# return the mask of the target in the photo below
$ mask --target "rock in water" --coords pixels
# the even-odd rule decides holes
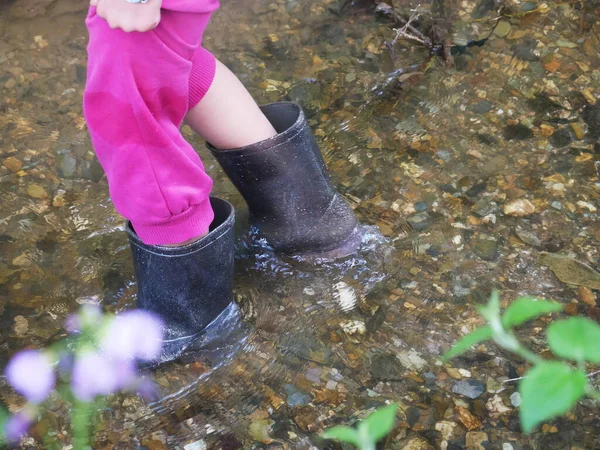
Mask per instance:
[[[539,258],[540,264],[548,267],[552,270],[559,280],[565,283],[573,285],[584,286],[594,289],[600,289],[600,273],[586,264],[564,255],[542,252]]]
[[[600,138],[600,104],[595,105],[589,105],[584,108],[582,115],[583,119],[588,127],[589,133],[591,137],[595,139]]]
[[[467,432],[466,435],[466,450],[485,450],[488,446],[489,442],[488,441],[488,435],[484,432]]]
[[[504,213],[510,216],[523,217],[531,215],[535,213],[535,207],[529,200],[525,199],[517,199],[509,202],[504,205]]]
[[[463,395],[469,398],[474,399],[480,396],[485,390],[483,383],[477,380],[461,380],[453,385],[452,392]]]

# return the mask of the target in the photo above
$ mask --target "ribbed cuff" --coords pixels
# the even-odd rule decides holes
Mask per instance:
[[[169,245],[178,244],[203,235],[207,233],[214,218],[214,214],[210,202],[208,198],[205,202],[191,207],[183,213],[173,217],[166,222],[155,224],[150,224],[132,223],[133,228],[140,239],[147,245]]]
[[[192,69],[190,75],[188,106],[188,110],[197,105],[204,96],[210,87],[214,79],[216,70],[216,60],[213,54],[201,46],[196,52],[192,61]]]

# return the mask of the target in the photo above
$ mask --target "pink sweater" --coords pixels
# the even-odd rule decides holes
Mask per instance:
[[[162,0],[162,8],[167,10],[184,12],[201,13],[206,13],[213,12],[218,9],[219,5],[219,0]]]
[[[131,222],[136,232],[145,243],[153,245],[179,243],[206,233],[213,218],[209,197],[213,182],[206,173],[198,155],[182,136],[179,129],[188,110],[199,102],[211,85],[215,71],[214,55],[201,47],[202,35],[212,13],[219,5],[218,0],[164,0],[161,22],[157,29],[144,33],[127,33],[109,27],[105,20],[96,15],[95,8],[91,8],[86,22],[90,36],[88,48],[88,72],[84,100],[84,111],[94,148],[107,176],[111,197],[117,210]]]

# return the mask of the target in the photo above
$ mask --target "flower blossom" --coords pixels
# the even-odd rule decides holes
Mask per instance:
[[[4,432],[5,438],[7,442],[13,444],[18,442],[22,437],[26,435],[28,430],[32,423],[31,419],[24,413],[20,412],[8,418],[4,426]]]
[[[103,352],[112,357],[118,359],[136,359],[144,361],[151,361],[159,356],[162,348],[163,326],[162,322],[158,317],[151,313],[139,309],[124,312],[116,316],[106,329],[101,345]]]
[[[136,368],[133,360],[114,359],[102,354],[95,352],[87,352],[76,356],[72,371],[71,386],[72,390],[76,397],[83,401],[90,401],[99,395],[107,395],[129,387],[134,383],[136,376]]]
[[[18,353],[11,359],[6,368],[6,376],[9,383],[16,391],[28,399],[31,403],[38,404],[42,402],[46,399],[53,388],[55,383],[55,375],[50,358],[40,351],[34,350],[25,350]]]

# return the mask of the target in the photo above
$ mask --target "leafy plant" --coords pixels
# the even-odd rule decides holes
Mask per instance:
[[[322,434],[323,438],[336,440],[348,443],[355,446],[360,450],[375,450],[377,442],[389,434],[393,427],[398,406],[393,404],[379,409],[360,422],[357,428],[346,426],[337,426],[327,430]]]
[[[512,329],[542,315],[561,311],[563,306],[558,303],[529,297],[518,298],[501,314],[499,293],[494,290],[487,305],[478,307],[479,312],[486,320],[488,324],[475,330],[458,341],[452,349],[445,354],[443,359],[447,360],[463,353],[473,346],[484,341],[492,340],[501,347],[520,356],[533,365],[520,381],[519,390],[521,395],[520,416],[521,424],[525,433],[531,433],[539,423],[568,412],[584,395],[600,400],[600,394],[590,383],[585,371],[587,363],[600,363],[600,325],[589,319],[581,317],[574,317],[552,323],[547,330],[547,340],[549,347],[556,356],[568,361],[552,361],[546,360],[527,349],[515,336]]]
[[[84,305],[80,311],[67,319],[66,327],[70,334],[68,338],[58,342],[45,349],[20,351],[11,358],[5,371],[7,381],[16,391],[27,399],[28,403],[18,412],[12,415],[0,408],[0,445],[17,443],[44,409],[53,391],[65,401],[72,405],[71,421],[73,430],[73,450],[88,449],[91,419],[102,399],[110,394],[125,390],[135,390],[141,393],[151,392],[148,379],[138,376],[137,361],[151,361],[160,355],[162,344],[162,323],[157,317],[145,311],[135,310],[125,312],[117,316],[103,315],[99,307],[94,305]]]

